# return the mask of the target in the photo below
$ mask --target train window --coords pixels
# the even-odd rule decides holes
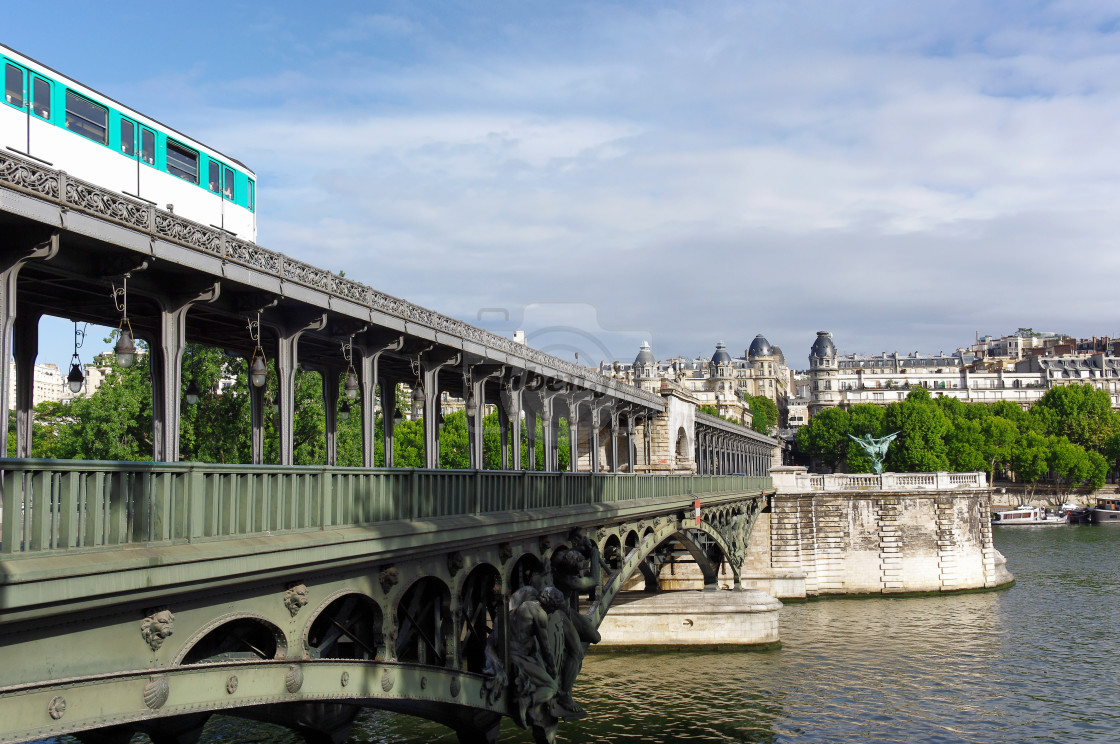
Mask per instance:
[[[248,182],[248,209],[252,212],[255,208],[255,185],[254,181],[250,179]]]
[[[235,194],[234,171],[227,167],[223,169],[224,171],[223,194],[230,200],[235,200]]]
[[[141,157],[144,162],[153,166],[155,165],[155,152],[156,146],[155,135],[153,131],[146,128],[142,128],[141,133]]]
[[[210,160],[208,170],[208,184],[209,190],[215,193],[220,193],[220,164],[213,160]]]
[[[66,115],[65,126],[72,131],[102,144],[107,144],[108,122],[108,110],[83,97],[76,95],[73,91],[67,90],[66,99]]]
[[[136,151],[136,126],[134,122],[130,120],[122,118],[120,128],[121,152],[131,157],[135,157]]]
[[[51,86],[50,82],[38,77],[34,77],[32,91],[32,108],[35,114],[40,117],[45,119],[49,119],[51,115]]]
[[[168,138],[167,143],[167,171],[171,174],[193,183],[197,184],[199,175],[198,160],[198,153]]]
[[[10,64],[5,64],[5,98],[6,102],[16,107],[22,108],[24,100],[23,73],[22,69]]]

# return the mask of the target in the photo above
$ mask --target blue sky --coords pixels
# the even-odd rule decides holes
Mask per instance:
[[[982,333],[1003,334],[1021,327],[1120,337],[1117,239],[1120,223],[1120,6],[1106,2],[706,2],[525,2],[195,3],[190,13],[140,4],[21,3],[6,9],[3,42],[238,158],[259,174],[259,243],[421,304],[504,333],[524,324],[542,348],[593,363],[608,355],[630,360],[646,337],[659,357],[710,354],[719,339],[740,354],[760,332],[802,368],[817,330],[832,330],[840,352],[948,351]],[[41,360],[63,363],[70,357],[71,331],[59,322],[46,327]]]

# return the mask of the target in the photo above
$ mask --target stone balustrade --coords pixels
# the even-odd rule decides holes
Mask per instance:
[[[782,466],[770,468],[774,487],[780,493],[832,492],[855,491],[939,491],[963,489],[984,489],[988,487],[986,473],[980,472],[958,473],[944,472],[922,473],[858,473],[810,474],[803,466]]]

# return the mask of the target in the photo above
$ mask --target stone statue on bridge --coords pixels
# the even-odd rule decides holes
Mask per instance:
[[[555,571],[535,574],[532,583],[517,590],[510,598],[507,628],[509,635],[509,674],[502,666],[500,655],[501,640],[497,633],[492,634],[488,644],[486,672],[493,680],[483,687],[492,700],[502,695],[507,685],[511,687],[515,708],[514,719],[521,726],[532,731],[535,741],[541,744],[554,743],[559,721],[584,718],[587,713],[572,699],[571,690],[581,668],[587,645],[599,641],[601,636],[590,620],[578,612],[578,595],[593,588],[597,580],[584,574],[584,557],[578,550],[558,551],[550,565]],[[563,588],[547,584],[550,580]]]
[[[874,438],[869,434],[864,434],[862,438],[858,438],[850,434],[848,436],[860,446],[872,462],[873,469],[876,474],[881,474],[883,471],[883,465],[890,442],[894,440],[900,432],[895,432],[884,437],[878,438]]]

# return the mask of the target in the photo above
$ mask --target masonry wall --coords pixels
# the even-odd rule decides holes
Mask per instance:
[[[742,573],[754,577],[790,578],[803,574],[805,596],[944,591],[993,587],[1012,581],[992,543],[990,519],[990,492],[986,488],[948,491],[828,493],[776,493],[766,525],[758,524],[751,538],[752,547]]]

